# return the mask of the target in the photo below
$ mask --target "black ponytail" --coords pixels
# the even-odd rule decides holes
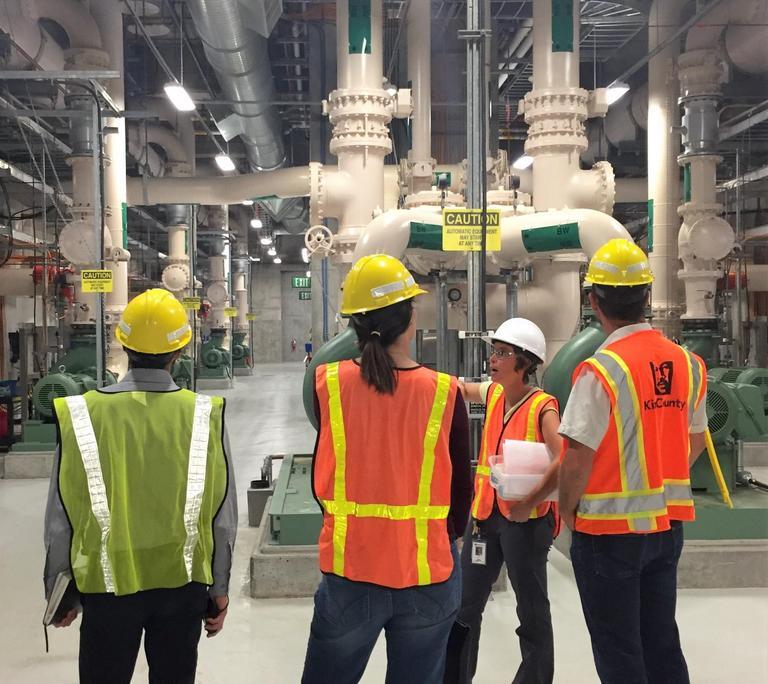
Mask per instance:
[[[361,367],[363,380],[381,394],[393,394],[396,388],[397,380],[390,356],[387,351],[388,347],[408,329],[413,315],[413,301],[409,299],[371,312],[356,314],[351,317],[351,324],[358,337],[358,346],[361,352]]]

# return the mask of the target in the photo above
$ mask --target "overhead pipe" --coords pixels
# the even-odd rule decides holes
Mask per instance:
[[[237,102],[233,106],[234,113],[226,121],[228,138],[239,134],[243,140],[252,170],[257,171],[278,169],[285,161],[280,119],[274,106],[269,103],[273,100],[273,84],[266,38],[249,29],[238,0],[189,0],[187,4],[208,59],[215,71],[227,99]]]
[[[127,154],[131,156],[137,163],[144,173],[141,175],[146,175],[157,178],[165,175],[165,163],[157,152],[142,141],[138,126],[132,126],[128,128],[126,137],[127,147]],[[128,178],[127,183],[132,182]],[[135,205],[131,201],[130,205]]]
[[[36,19],[49,19],[60,25],[68,35],[71,48],[102,50],[103,43],[100,29],[95,20],[93,15],[86,6],[77,0],[31,0],[32,11]]]
[[[9,35],[19,50],[12,47],[4,61],[5,68],[12,69],[28,69],[35,65],[30,65],[28,57],[18,51],[23,51],[42,69],[48,71],[57,71],[63,69],[65,62],[64,52],[48,32],[37,23],[38,16],[34,12],[34,6],[25,0],[6,0],[3,4],[3,10],[0,14],[0,30]]]
[[[431,151],[431,2],[411,2],[408,7],[407,26],[407,47],[408,79],[411,85],[413,102],[412,129],[412,145],[408,154],[409,174],[411,181],[410,194],[430,190],[433,184],[432,177],[434,162]]]

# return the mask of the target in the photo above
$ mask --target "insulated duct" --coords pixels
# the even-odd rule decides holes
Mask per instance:
[[[273,85],[266,38],[249,29],[238,0],[189,0],[187,4],[204,47],[207,58],[215,70],[222,89],[228,99],[249,104],[233,104],[234,114],[221,122],[221,127],[227,131],[225,136],[228,140],[239,134],[243,140],[251,167],[255,170],[269,170],[281,167],[285,160],[279,116],[270,102],[273,98]]]

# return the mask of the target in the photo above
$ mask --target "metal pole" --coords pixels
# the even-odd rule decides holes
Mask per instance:
[[[736,366],[742,366],[744,362],[743,353],[743,331],[742,308],[742,288],[741,279],[743,254],[742,249],[743,237],[741,229],[741,184],[736,183],[735,192],[735,224],[736,239],[738,247],[737,252],[736,266],[735,293],[736,306],[735,310],[734,341],[734,354]],[[737,148],[735,161],[736,169],[736,177],[740,178],[740,150]]]
[[[190,282],[189,292],[191,297],[196,297],[196,290],[195,286],[196,278],[197,252],[197,205],[188,205],[189,222],[188,243],[188,247],[187,251],[189,256]],[[197,338],[197,310],[192,310],[192,323],[191,358],[192,360],[191,367],[190,390],[196,391]]]
[[[104,269],[104,238],[103,219],[101,211],[101,174],[100,153],[102,142],[99,128],[100,108],[98,99],[94,95],[92,107],[92,138],[94,142],[93,153],[93,210],[95,241],[97,246],[98,260],[97,268]],[[96,299],[95,325],[96,341],[96,383],[99,388],[104,386],[104,358],[105,340],[104,329],[105,325],[104,314],[104,295],[97,292]]]
[[[516,273],[510,272],[505,275],[506,297],[507,318],[513,318],[517,316],[518,304],[517,296],[518,292],[517,287],[517,278]]]
[[[448,368],[448,351],[447,346],[448,316],[447,279],[447,275],[445,271],[441,271],[435,276],[436,282],[436,343],[437,347],[436,354],[436,371],[447,372]]]

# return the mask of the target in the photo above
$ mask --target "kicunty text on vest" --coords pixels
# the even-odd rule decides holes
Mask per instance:
[[[664,399],[660,397],[655,399],[645,400],[643,406],[645,410],[653,410],[663,408],[675,408],[682,411],[686,408],[687,402],[679,399]]]

